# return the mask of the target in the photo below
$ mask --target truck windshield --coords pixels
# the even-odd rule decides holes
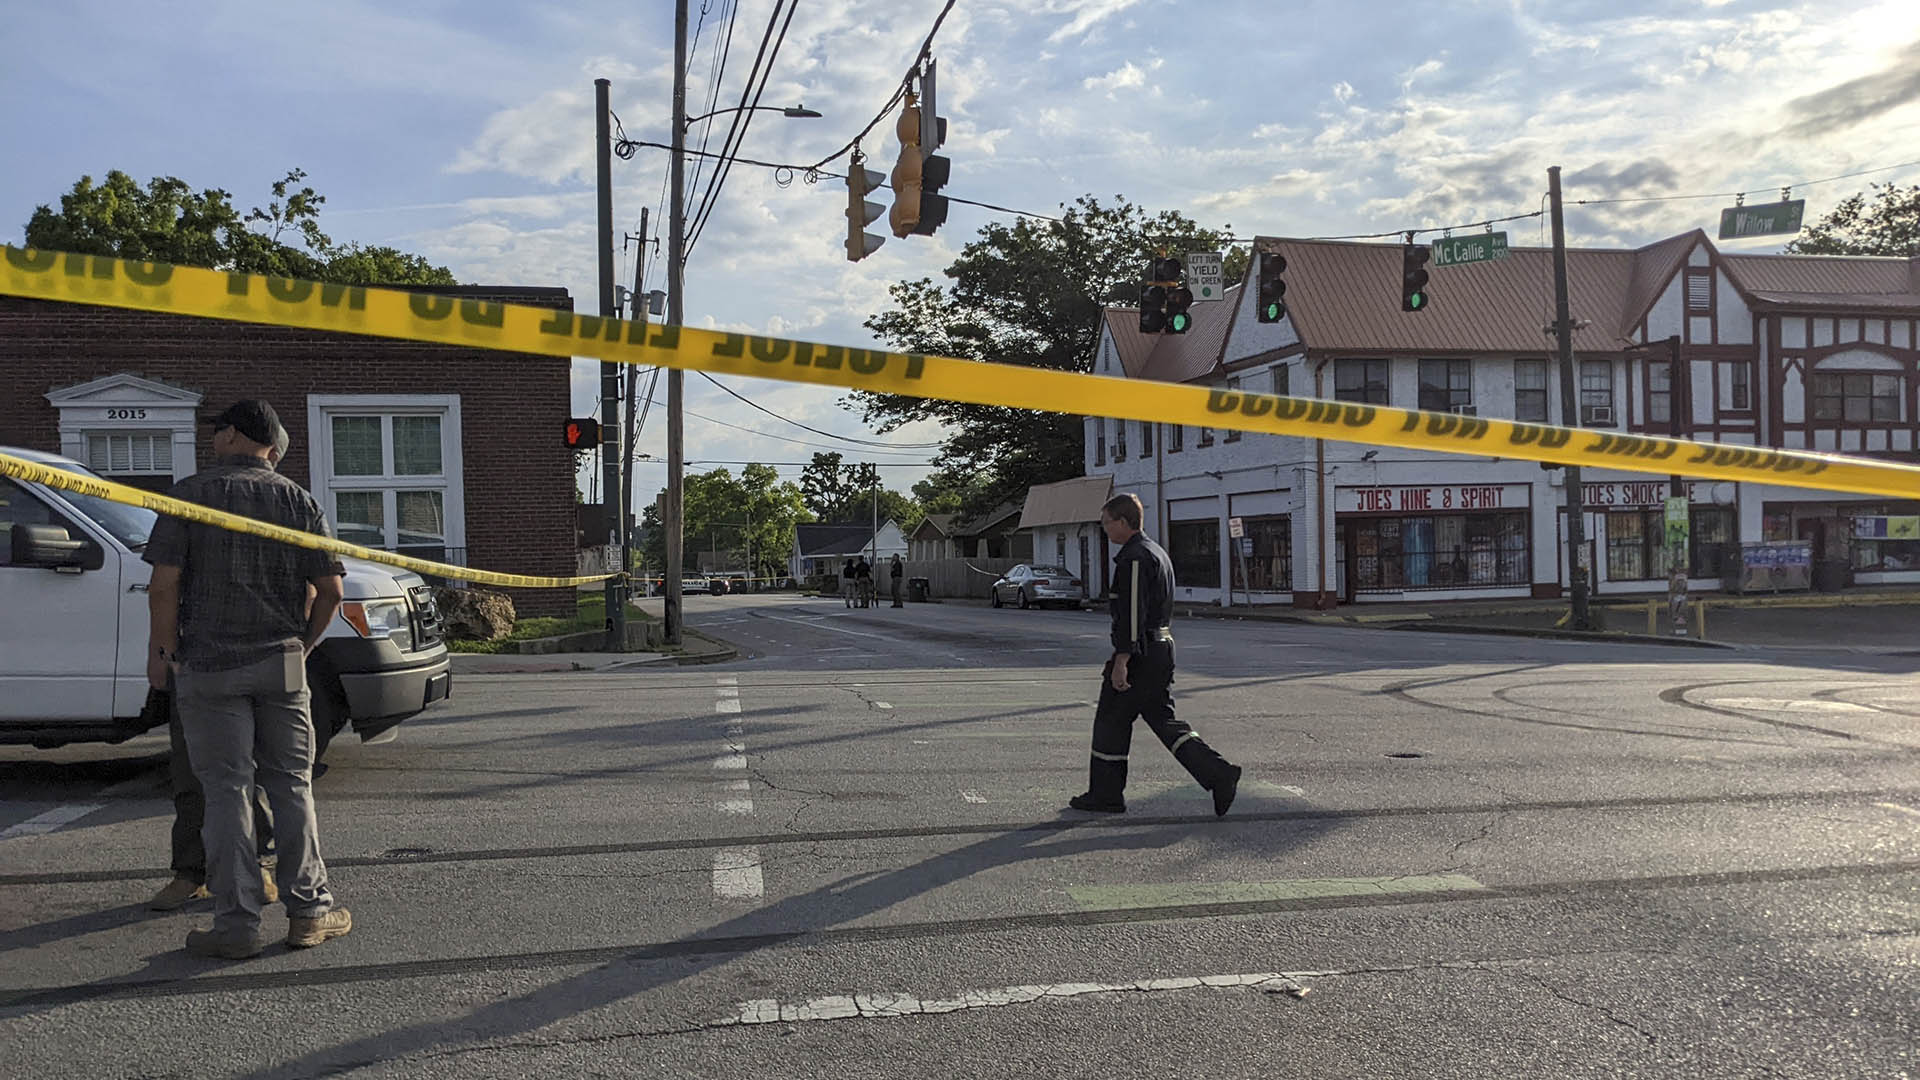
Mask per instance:
[[[158,516],[156,512],[145,508],[119,503],[74,491],[60,488],[58,495],[102,527],[131,551],[140,551],[148,543],[153,526]],[[53,466],[79,475],[102,479],[92,471],[71,463],[58,463]]]

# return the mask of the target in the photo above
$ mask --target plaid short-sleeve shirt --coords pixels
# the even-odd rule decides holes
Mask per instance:
[[[156,522],[143,557],[156,566],[180,566],[182,574],[179,626],[181,663],[197,671],[229,670],[255,663],[304,638],[307,622],[307,585],[310,580],[344,573],[343,565],[331,554],[163,515]],[[173,497],[253,519],[331,537],[324,511],[309,493],[256,458],[236,454],[180,482],[169,492]]]

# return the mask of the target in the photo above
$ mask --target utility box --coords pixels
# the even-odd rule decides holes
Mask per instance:
[[[1739,546],[1738,560],[1729,560],[1727,572],[1723,580],[1723,588],[1731,593],[1785,592],[1810,590],[1813,584],[1812,544],[1808,541],[1746,542]]]

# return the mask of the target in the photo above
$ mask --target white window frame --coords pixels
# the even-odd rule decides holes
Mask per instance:
[[[445,544],[451,562],[468,547],[464,516],[465,497],[460,397],[456,394],[339,394],[308,397],[309,471],[312,491],[338,534],[339,526],[335,513],[335,496],[337,492],[377,490],[383,492],[383,517],[388,549],[396,548],[399,528],[395,493],[410,490],[444,490]],[[392,417],[434,415],[441,417],[442,472],[437,476],[334,477],[333,472],[332,417],[375,415],[382,416],[384,468],[393,468],[392,454]]]
[[[166,438],[170,443],[171,469],[106,473],[110,477],[170,477],[177,482],[196,472],[197,411],[204,398],[200,393],[122,372],[51,392],[44,396],[57,411],[61,453],[75,460],[89,463],[89,437],[142,435]]]

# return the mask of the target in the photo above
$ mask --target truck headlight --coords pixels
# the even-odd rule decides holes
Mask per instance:
[[[403,651],[411,649],[412,637],[408,604],[404,598],[343,602],[340,609],[341,616],[363,637],[372,639],[389,638]]]

